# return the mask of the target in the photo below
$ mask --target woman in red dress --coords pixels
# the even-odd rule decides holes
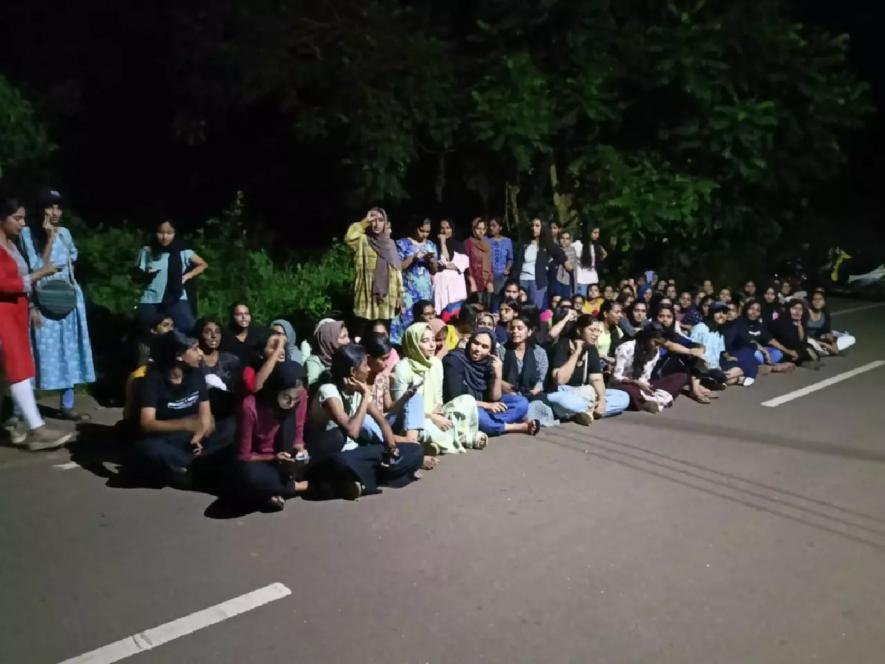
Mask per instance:
[[[8,384],[13,401],[25,420],[28,431],[18,424],[9,427],[13,445],[26,443],[29,450],[51,449],[63,445],[74,434],[55,431],[46,426],[39,413],[30,380],[36,375],[29,342],[29,295],[32,285],[40,279],[58,272],[60,268],[54,265],[47,265],[32,273],[28,273],[27,265],[15,243],[25,225],[25,209],[14,199],[0,200],[0,373]]]

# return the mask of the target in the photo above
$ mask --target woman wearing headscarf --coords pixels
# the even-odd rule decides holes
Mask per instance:
[[[25,224],[25,208],[15,199],[0,200],[0,380],[8,385],[14,404],[24,418],[23,422],[17,421],[10,428],[11,442],[16,445],[27,444],[28,449],[34,451],[59,447],[72,437],[73,433],[63,433],[47,427],[38,410],[31,381],[36,373],[30,349],[28,335],[29,313],[29,297],[33,285],[39,280],[57,273],[61,267],[50,263],[32,272],[15,244]]]
[[[401,399],[410,387],[417,384],[417,393],[423,395],[425,417],[422,437],[427,453],[444,454],[465,452],[467,448],[483,449],[487,442],[487,435],[479,430],[476,400],[469,394],[459,395],[445,403],[443,397],[443,386],[444,378],[442,361],[435,355],[436,343],[431,325],[423,323],[416,323],[407,328],[403,342],[403,356],[394,369],[391,384],[391,392],[394,399]]]
[[[441,360],[449,352],[449,342],[450,334],[454,334],[457,338],[457,333],[452,328],[439,318],[435,318],[430,320],[428,324],[434,336],[435,348],[434,356]],[[457,346],[457,340],[454,341],[453,346]]]
[[[287,321],[283,319],[277,319],[271,322],[271,330],[286,337],[286,359],[297,363],[303,365],[304,361],[303,354],[296,343],[297,337],[293,326]]]
[[[32,313],[32,345],[36,366],[36,388],[43,391],[60,391],[59,411],[62,419],[80,422],[90,419],[88,415],[74,412],[74,385],[94,383],[95,373],[83,292],[74,279],[73,266],[79,256],[69,229],[59,225],[62,217],[62,198],[58,191],[46,190],[41,195],[40,206],[42,217],[39,222],[23,229],[20,238],[20,245],[31,270],[37,270],[46,265],[61,265],[60,272],[43,281],[41,285],[56,279],[73,284],[76,299],[75,306],[62,317],[41,313],[38,288],[35,308]]]
[[[446,321],[457,314],[462,304],[467,298],[465,275],[469,267],[469,260],[463,242],[454,237],[454,230],[452,222],[448,219],[443,219],[440,223],[440,232],[438,236],[440,244],[440,252],[439,269],[433,278],[433,296],[435,309]]]
[[[478,409],[479,429],[490,436],[496,436],[506,433],[526,433],[536,436],[540,429],[540,421],[525,419],[528,411],[528,400],[519,394],[503,394],[502,383],[503,364],[496,354],[496,344],[492,330],[482,328],[471,334],[465,349],[458,348],[449,352],[443,361],[444,374],[443,399],[449,401],[462,394],[469,394],[476,399]]]
[[[471,224],[472,236],[464,242],[465,249],[469,262],[467,276],[470,293],[476,293],[480,304],[489,311],[494,285],[494,278],[492,267],[491,247],[485,238],[487,226],[484,218],[476,217]]]
[[[313,345],[313,352],[304,363],[307,375],[307,383],[309,387],[315,384],[324,372],[330,370],[333,353],[340,347],[351,342],[349,334],[344,322],[326,318],[320,321],[314,330]]]
[[[158,225],[149,245],[141,248],[136,261],[136,272],[146,283],[139,302],[138,311],[139,315],[152,315],[155,311],[172,316],[176,329],[189,334],[194,326],[194,314],[185,287],[188,282],[205,271],[208,266],[206,262],[190,249],[185,248],[182,242],[176,238],[177,229],[171,220],[164,220]]]
[[[352,224],[345,235],[345,241],[354,253],[354,316],[364,320],[382,319],[390,322],[403,308],[403,281],[400,256],[387,228],[388,221],[386,213],[382,208],[372,208],[363,220]]]
[[[256,393],[245,396],[241,402],[237,417],[237,495],[244,503],[263,506],[272,511],[282,510],[287,499],[307,490],[307,481],[298,481],[305,446],[304,435],[307,409],[298,407],[307,401],[305,372],[301,364],[288,360],[276,365],[261,390]]]

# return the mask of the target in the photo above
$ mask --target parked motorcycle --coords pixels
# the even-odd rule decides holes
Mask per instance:
[[[879,297],[885,296],[885,262],[879,261],[864,261],[857,258],[840,247],[836,246],[829,249],[827,261],[819,268],[818,277],[823,287],[834,292],[853,295]]]

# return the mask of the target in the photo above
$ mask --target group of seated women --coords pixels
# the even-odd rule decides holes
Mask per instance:
[[[617,288],[592,286],[586,295],[555,296],[546,310],[519,297],[518,283],[505,283],[496,315],[477,303],[465,303],[447,323],[436,317],[432,303],[418,300],[398,346],[391,343],[386,320],[373,321],[354,338],[343,321],[327,317],[316,325],[311,343],[296,344],[295,331],[287,321],[275,319],[267,329],[253,326],[247,304],[234,305],[227,325],[210,318],[199,320],[190,337],[160,315],[142,321],[138,368],[129,381],[126,416],[137,440],[132,451],[132,466],[160,482],[182,488],[215,482],[235,500],[277,511],[293,496],[356,498],[378,492],[381,485],[405,485],[435,467],[439,456],[484,449],[492,438],[516,432],[536,436],[542,428],[570,421],[584,426],[626,410],[660,413],[682,395],[707,405],[730,385],[750,386],[760,374],[790,371],[803,364],[817,364],[822,355],[837,355],[854,343],[852,336],[832,330],[824,292],[814,290],[809,301],[794,297],[779,299],[779,288],[769,287],[757,298],[754,282],[747,282],[740,297],[725,287],[715,295],[709,280],[700,289],[679,291],[674,281],[625,280]]]

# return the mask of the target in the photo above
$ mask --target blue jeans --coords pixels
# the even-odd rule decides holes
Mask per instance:
[[[774,347],[768,346],[766,348],[771,358],[772,362],[776,364],[781,362],[784,356],[782,352]],[[760,350],[756,350],[755,355],[756,360],[760,365],[765,363],[765,358]]]
[[[520,279],[519,284],[527,292],[530,303],[531,301],[541,311],[546,310],[546,288],[537,289],[535,285],[535,280],[526,280]]]
[[[593,407],[593,403],[588,400],[581,394],[581,390],[573,386],[564,385],[559,386],[558,391],[547,394],[547,399],[551,404],[557,416],[561,419],[569,419],[581,412],[587,412]],[[624,391],[616,389],[606,389],[606,407],[604,416],[609,417],[620,413],[628,408],[630,401],[629,395]]]
[[[498,436],[505,432],[505,425],[523,421],[528,411],[528,400],[523,396],[512,394],[504,394],[500,401],[507,406],[507,410],[501,413],[491,413],[482,408],[478,408],[479,430],[490,436]]]
[[[422,430],[424,426],[424,408],[423,395],[415,394],[406,402],[401,410],[395,413],[391,413],[386,416],[394,434],[402,435],[411,430]],[[383,444],[383,435],[380,428],[373,418],[367,414],[363,423],[359,442],[363,444],[370,443]]]

